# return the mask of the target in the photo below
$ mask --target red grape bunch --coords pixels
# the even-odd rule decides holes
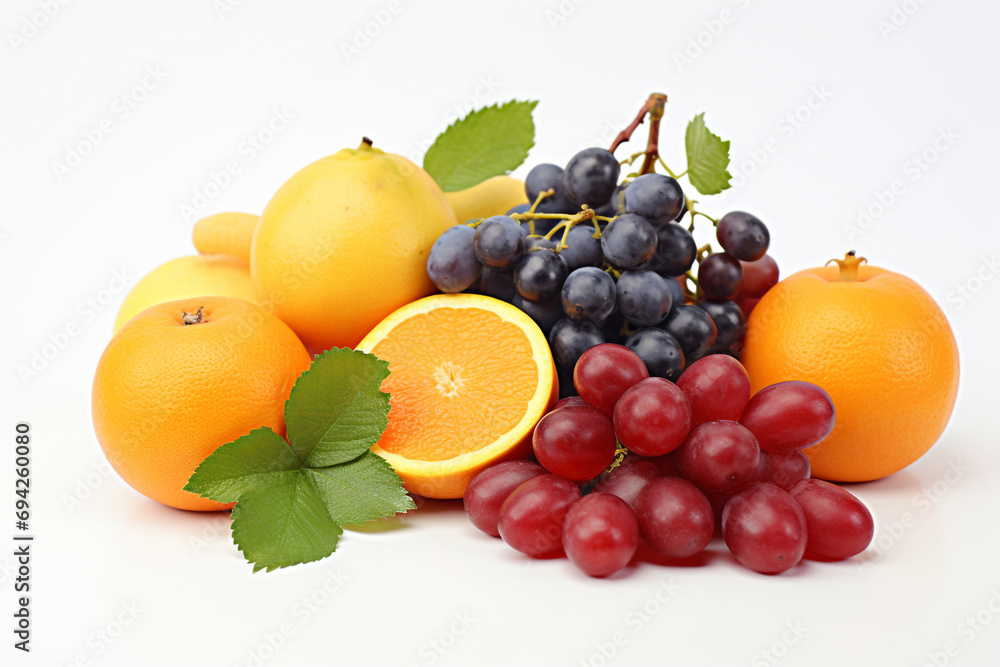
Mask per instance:
[[[809,460],[801,451],[822,441],[834,429],[835,411],[829,396],[818,386],[798,380],[771,385],[751,396],[749,379],[742,365],[730,355],[710,354],[688,366],[676,383],[651,375],[644,360],[626,346],[603,343],[582,351],[572,375],[578,395],[562,399],[537,425],[533,435],[534,460],[509,461],[487,468],[473,479],[464,496],[465,508],[473,525],[532,558],[564,555],[590,576],[609,576],[633,562],[642,543],[668,562],[692,558],[705,550],[719,526],[723,541],[738,562],[757,572],[775,574],[791,569],[807,554],[820,559],[845,559],[865,550],[873,537],[873,517],[861,501],[837,485],[810,478]]]

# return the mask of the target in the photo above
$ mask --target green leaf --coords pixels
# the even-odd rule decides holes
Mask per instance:
[[[507,173],[521,164],[534,144],[534,127],[532,112],[538,101],[511,101],[501,105],[494,105],[474,111],[451,125],[437,138],[424,157],[423,167],[446,193],[471,187],[491,177]]]
[[[339,524],[357,524],[417,508],[412,499],[406,493],[391,466],[381,457],[371,452],[367,452],[355,460],[335,466],[305,470],[303,474],[310,479],[325,504],[331,518]]]
[[[389,395],[381,391],[381,383],[389,375],[388,364],[373,355],[337,348],[320,355],[296,383],[285,406],[286,426],[292,446],[270,428],[262,427],[218,448],[193,472],[184,489],[221,502],[237,502],[232,512],[233,539],[255,571],[274,569],[322,559],[335,551],[343,523],[360,524],[416,508],[390,464],[369,450],[388,425]]]
[[[730,141],[724,141],[706,128],[704,121],[704,113],[696,115],[688,125],[685,137],[688,169],[687,173],[690,183],[703,195],[717,194],[730,187],[731,174],[727,170],[730,160],[729,153]]]
[[[219,502],[226,503],[237,501],[243,493],[253,488],[285,485],[297,476],[301,463],[283,438],[267,427],[263,427],[220,447],[203,462],[190,477],[184,489]]]
[[[310,467],[321,467],[339,464],[357,458],[377,442],[388,423],[389,395],[381,391],[382,381],[389,375],[388,364],[372,355],[344,348],[329,350],[315,359],[310,369],[295,383],[285,407],[286,428],[291,447],[303,464]]]
[[[330,517],[323,502],[312,483],[304,475],[296,473],[295,478],[279,485],[257,487],[242,494],[232,512],[232,528],[234,542],[256,572],[265,568],[269,571],[282,567],[319,560],[330,555],[335,549],[342,530]]]

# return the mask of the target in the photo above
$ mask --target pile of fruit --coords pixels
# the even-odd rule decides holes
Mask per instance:
[[[93,420],[98,441],[117,473],[143,495],[180,510],[232,511],[234,542],[257,571],[324,559],[335,550],[343,527],[382,519],[416,508],[412,495],[463,500],[473,524],[531,557],[565,553],[588,574],[606,577],[636,559],[689,560],[705,548],[717,527],[738,562],[763,573],[787,571],[806,554],[825,559],[846,558],[863,550],[872,538],[872,517],[860,501],[827,481],[869,481],[898,471],[924,454],[942,433],[954,406],[958,377],[957,345],[941,309],[915,282],[854,256],[779,281],[767,227],[755,216],[738,210],[714,219],[695,200],[729,188],[729,143],[706,129],[702,113],[686,125],[686,169],[672,171],[657,149],[666,96],[654,93],[609,148],[587,148],[561,166],[538,163],[522,182],[506,174],[523,163],[534,143],[533,101],[481,108],[446,129],[428,150],[422,166],[375,147],[370,139],[310,163],[279,187],[261,214],[221,213],[201,219],[192,232],[198,255],[168,261],[142,279],[125,299],[93,381]],[[614,154],[646,120],[650,134],[645,149],[620,159]],[[719,250],[695,242],[696,223],[708,221]]]
[[[676,380],[686,366],[711,353],[739,354],[746,318],[756,303],[778,280],[778,266],[767,253],[770,237],[767,227],[756,216],[740,211],[730,212],[717,221],[695,208],[674,176],[653,172],[657,162],[646,160],[641,170],[619,182],[621,165],[612,151],[594,147],[578,152],[564,168],[548,163],[536,165],[525,178],[525,194],[530,203],[517,205],[504,214],[453,226],[436,241],[427,263],[428,274],[442,292],[472,291],[507,301],[530,315],[548,336],[566,395],[574,386],[568,379],[577,360],[588,347],[607,342],[622,343],[641,357],[652,375]],[[697,215],[713,221],[722,251],[712,253],[709,245],[698,249],[692,232]],[[690,227],[680,224],[690,215]]]
[[[705,550],[719,522],[726,545],[741,564],[760,573],[779,573],[794,567],[806,552],[825,559],[842,559],[861,553],[873,538],[874,522],[867,508],[849,492],[832,484],[809,478],[810,465],[802,451],[822,441],[834,428],[835,412],[829,396],[813,383],[790,381],[772,385],[751,396],[749,378],[740,363],[727,355],[709,355],[691,365],[676,384],[649,374],[643,361],[625,346],[603,343],[582,353],[572,376],[579,396],[562,399],[538,424],[532,437],[536,463],[523,461],[503,462],[480,473],[465,491],[465,508],[473,524],[488,534],[500,537],[513,548],[531,557],[549,557],[563,552],[588,575],[605,577],[625,567],[635,556],[641,540],[667,559],[689,559]]]

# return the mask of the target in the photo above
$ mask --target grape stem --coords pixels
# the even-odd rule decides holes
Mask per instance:
[[[527,213],[534,214],[541,201],[547,197],[553,196],[555,192],[551,187],[550,189],[543,191],[539,193],[529,209]],[[529,230],[529,235],[534,235],[535,231],[534,218],[528,218]]]
[[[665,105],[667,101],[667,95],[660,93],[652,93],[640,109],[638,113],[631,123],[615,137],[609,149],[613,154],[622,143],[630,140],[637,127],[643,123],[648,115],[650,123],[647,145],[644,151],[635,154],[621,163],[631,165],[639,155],[645,155],[644,160],[639,172],[640,175],[653,172],[656,162],[659,158],[658,145],[660,123],[664,115]]]
[[[647,102],[650,106],[649,111],[650,125],[645,156],[642,167],[640,169],[640,174],[648,174],[654,171],[655,165],[660,156],[658,150],[659,132],[660,124],[664,115],[667,96],[663,94],[652,94]]]
[[[630,124],[615,137],[609,149],[613,154],[621,144],[630,140],[632,135],[639,125],[643,123],[647,114],[649,111],[653,101],[657,94],[654,93],[646,100],[636,116]],[[638,156],[637,153],[632,159]]]
[[[702,297],[702,291],[699,283],[692,270],[690,270],[685,274],[686,282],[689,281],[694,285],[694,290],[690,290],[685,284],[685,293],[690,295],[695,303]]]
[[[554,227],[544,238],[550,241],[556,232],[562,230],[562,237],[556,249],[558,251],[567,247],[568,234],[570,229],[581,222],[595,218],[594,210],[589,208],[584,208],[581,212],[572,216],[565,218]],[[594,237],[599,238],[600,230],[599,225]]]

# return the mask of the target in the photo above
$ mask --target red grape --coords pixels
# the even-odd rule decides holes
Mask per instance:
[[[741,261],[743,270],[742,293],[748,298],[760,298],[779,281],[779,269],[774,259],[766,254],[756,261],[748,262]]]
[[[506,543],[518,551],[532,557],[544,557],[558,554],[561,548],[563,523],[571,505],[581,497],[581,491],[574,482],[555,474],[543,474],[525,481],[513,491],[501,507],[498,529],[501,536]]]
[[[760,298],[747,296],[742,290],[731,298],[739,307],[745,319],[749,317],[751,312],[760,300]]]
[[[726,354],[713,354],[698,360],[686,369],[677,382],[678,387],[684,392],[691,406],[693,426],[712,420],[725,420],[738,421],[751,396],[750,381],[746,371],[739,361]]]
[[[792,452],[788,454],[773,454],[761,449],[759,466],[754,481],[765,482],[770,482],[786,490],[790,490],[792,486],[801,480],[808,479],[811,472],[811,465],[808,457],[800,451]]]
[[[694,428],[678,450],[678,463],[683,476],[704,491],[717,492],[731,492],[739,489],[754,479],[759,465],[759,450],[754,435],[735,421],[709,421]]]
[[[833,429],[835,421],[835,409],[829,395],[821,388],[811,383],[802,381],[787,381],[765,387],[751,398],[739,420],[757,439],[760,448],[771,453],[785,454],[815,445],[828,436]]]
[[[635,514],[626,502],[613,494],[596,492],[589,494],[573,504],[566,516],[563,528],[562,542],[566,555],[578,567],[590,576],[603,577],[614,573],[626,566],[635,554],[639,543],[639,528]]]
[[[681,476],[679,465],[677,459],[677,451],[675,450],[667,454],[655,457],[650,457],[647,459],[656,465],[659,469],[662,476]]]
[[[546,473],[545,469],[533,462],[525,460],[515,460],[500,463],[484,470],[476,475],[467,487],[464,496],[464,508],[473,525],[488,535],[499,536],[498,525],[501,506],[514,489],[528,479]]]
[[[725,505],[736,494],[732,492],[715,492],[703,491],[711,506],[716,522],[717,527],[721,529],[721,520]]]
[[[677,449],[691,429],[691,408],[685,395],[672,381],[657,377],[644,380],[624,393],[615,408],[615,430],[621,443],[637,454],[644,456],[659,456]]]
[[[614,469],[594,487],[594,491],[612,494],[624,500],[629,506],[634,507],[636,499],[641,491],[649,482],[662,476],[659,468],[652,461],[631,455],[625,457],[622,463]]]
[[[766,483],[755,483],[733,497],[726,503],[722,518],[723,536],[726,544],[740,563],[755,571],[768,574],[780,573],[794,567],[803,557],[807,540],[807,525],[803,511],[789,493],[772,484]]]
[[[596,407],[609,416],[613,415],[615,405],[625,391],[637,383],[649,377],[648,370],[640,357],[625,346],[611,343],[606,343],[592,347],[582,354],[574,369],[573,378],[574,385],[580,396],[589,404]]]
[[[711,505],[705,495],[689,482],[678,477],[663,477],[650,482],[640,493],[635,506],[635,511],[642,536],[653,549],[666,556],[673,558],[686,558],[697,554],[703,550],[712,537],[715,523]]]
[[[589,404],[579,396],[568,396],[558,401],[553,407],[551,411],[555,411],[564,407],[575,406],[588,406]]]
[[[586,406],[569,406],[547,414],[537,424],[533,434],[533,446],[535,455],[541,465],[550,472],[577,481],[589,480],[604,471],[613,462],[617,444],[613,422],[608,416],[594,407]]]
[[[874,532],[874,523],[872,515],[864,504],[852,494],[839,486],[818,479],[808,479],[797,482],[789,491],[804,513],[808,535],[806,548],[809,552],[826,558],[839,559],[848,558],[864,551],[871,542]]]

